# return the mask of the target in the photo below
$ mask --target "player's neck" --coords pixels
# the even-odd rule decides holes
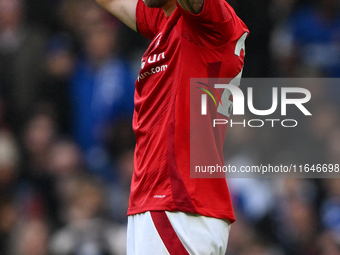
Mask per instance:
[[[164,12],[167,17],[170,17],[172,13],[173,13],[176,8],[176,2],[174,1],[168,1],[166,5],[162,7],[162,8]]]

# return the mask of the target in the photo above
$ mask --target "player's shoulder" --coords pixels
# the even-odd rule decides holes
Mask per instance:
[[[138,0],[138,1],[136,9],[136,14],[137,28],[139,32],[140,33],[145,37],[149,39],[152,39],[159,31],[162,26],[163,23],[165,23],[166,19],[164,12],[161,8],[150,8],[145,5],[143,1],[144,0]]]

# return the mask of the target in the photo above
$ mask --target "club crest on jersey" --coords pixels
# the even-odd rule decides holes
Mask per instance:
[[[156,41],[154,48],[158,47],[159,43],[160,45],[161,36],[162,38],[162,33],[159,33],[154,39],[153,41]]]

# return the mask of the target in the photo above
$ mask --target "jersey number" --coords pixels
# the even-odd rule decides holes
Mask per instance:
[[[225,89],[223,93],[221,98],[222,104],[220,102],[217,111],[217,112],[229,118],[232,111],[233,106],[233,102],[231,98],[232,94],[230,90],[229,89]],[[249,32],[245,32],[240,38],[236,44],[235,50],[234,54],[238,56],[240,58],[241,54],[242,49],[245,53],[245,41],[247,37],[248,33]],[[230,81],[229,85],[234,85],[238,87],[240,86],[241,76],[242,78],[243,67],[239,74]]]

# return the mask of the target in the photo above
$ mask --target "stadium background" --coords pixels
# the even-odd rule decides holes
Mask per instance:
[[[97,6],[94,0],[0,0],[0,255],[84,255],[125,254],[126,214],[133,158],[134,136],[130,128],[133,109],[133,84],[138,72],[141,56],[149,42],[126,28],[118,21]],[[238,220],[232,227],[227,255],[340,255],[340,179],[237,179],[229,181]],[[340,77],[340,8],[338,0],[309,1],[305,0],[229,0],[231,4],[250,29],[251,34],[247,41],[247,54],[244,77]],[[255,133],[248,129],[233,129],[228,134],[228,142],[225,149],[227,162],[254,164],[265,161],[271,163],[339,163],[340,153],[339,97],[340,87],[336,85],[327,87],[311,86],[313,98],[313,118],[302,123],[303,128],[293,134],[285,132],[274,133],[268,128]]]

